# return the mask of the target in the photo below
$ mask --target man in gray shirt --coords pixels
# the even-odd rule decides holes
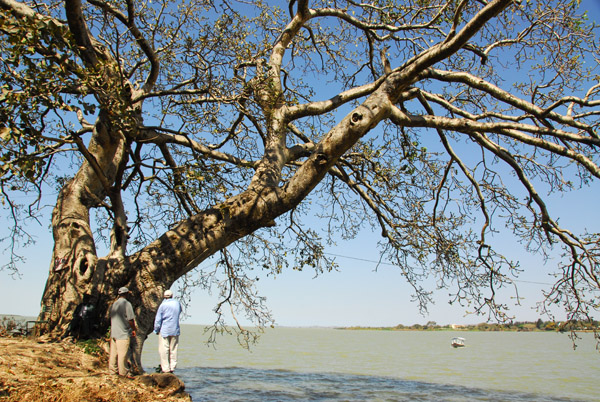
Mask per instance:
[[[131,378],[126,367],[126,358],[130,342],[130,338],[136,336],[136,329],[134,312],[131,303],[126,299],[130,291],[125,287],[121,287],[118,291],[119,298],[113,304],[110,309],[111,326],[109,364],[109,374],[116,374]]]

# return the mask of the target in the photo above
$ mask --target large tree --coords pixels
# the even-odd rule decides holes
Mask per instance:
[[[564,248],[564,263],[555,267],[556,283],[546,294],[545,304],[559,304],[572,319],[596,312],[599,288],[598,235],[593,233],[571,233],[546,206],[544,195],[589,185],[600,179],[598,130],[600,110],[596,33],[575,0],[546,1],[480,0],[296,0],[281,8],[280,2],[221,0],[50,0],[30,2],[0,0],[0,113],[2,202],[12,220],[8,248],[28,239],[24,220],[37,217],[45,193],[59,189],[51,220],[54,248],[42,305],[52,307],[46,318],[53,335],[65,335],[74,311],[86,295],[101,313],[103,331],[107,329],[106,309],[119,287],[128,286],[134,293],[141,349],[164,290],[215,254],[223,276],[214,279],[223,290],[217,314],[226,303],[245,310],[260,325],[268,319],[259,296],[253,294],[251,268],[279,270],[310,266],[319,271],[334,267],[325,247],[329,241],[355,236],[361,228],[372,226],[380,233],[381,255],[400,268],[422,306],[427,304],[430,290],[421,286],[423,277],[436,277],[436,285],[450,288],[453,301],[474,303],[478,310],[505,318],[505,305],[495,297],[498,289],[513,284],[520,267],[493,247],[492,234],[504,225],[531,251],[545,252],[551,246]],[[15,270],[19,258],[15,251],[7,267]],[[28,194],[30,202],[20,202],[19,192]],[[324,230],[313,227],[317,216]]]

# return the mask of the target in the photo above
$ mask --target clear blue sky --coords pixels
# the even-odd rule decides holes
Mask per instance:
[[[341,271],[323,274],[315,278],[313,272],[309,270],[303,272],[289,271],[275,278],[263,276],[258,283],[259,294],[267,297],[267,303],[278,325],[289,326],[391,326],[401,323],[406,325],[435,321],[440,324],[453,323],[476,323],[485,321],[485,317],[465,315],[468,308],[447,305],[448,291],[440,291],[435,294],[436,304],[430,306],[428,316],[421,316],[415,303],[411,302],[411,290],[395,267],[380,265],[374,273],[379,258],[375,245],[379,234],[363,233],[360,238],[326,250],[330,253],[346,257],[336,257]],[[49,220],[39,230],[37,246],[27,250],[28,262],[20,267],[21,277],[13,279],[7,272],[0,272],[0,314],[37,315],[46,278],[51,254],[51,235],[47,227]],[[512,306],[511,310],[518,320],[535,320],[540,316],[532,309],[541,298],[541,289],[550,282],[541,259],[525,253],[520,246],[510,243],[510,236],[506,235],[499,239],[513,255],[508,256],[519,261],[525,270],[518,283],[520,295],[524,298],[522,306]],[[597,233],[600,220],[600,210],[597,203],[600,198],[600,185],[561,197],[552,197],[549,206],[551,212],[561,217],[560,222],[577,233],[586,228]],[[203,291],[198,291],[193,294],[188,323],[211,323],[215,318],[212,311],[217,299],[208,295]],[[600,22],[600,0],[582,0],[582,8],[589,10],[590,18]],[[512,299],[507,297],[506,301],[510,306]]]

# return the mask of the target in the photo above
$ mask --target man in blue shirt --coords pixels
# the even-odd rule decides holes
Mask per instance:
[[[177,364],[177,355],[178,341],[180,333],[179,319],[181,312],[181,306],[178,300],[173,299],[173,292],[167,289],[164,293],[164,299],[158,309],[155,320],[154,327],[154,332],[159,335],[158,344],[158,349],[161,362],[161,366],[162,372],[173,372]]]

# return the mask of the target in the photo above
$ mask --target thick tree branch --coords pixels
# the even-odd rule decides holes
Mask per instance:
[[[526,112],[539,119],[546,118],[568,126],[587,131],[595,140],[600,138],[589,126],[576,120],[569,116],[563,116],[557,113],[551,111],[558,107],[558,103],[575,102],[583,106],[591,107],[600,106],[600,101],[588,101],[572,97],[562,100],[553,105],[544,109],[511,94],[481,79],[466,72],[452,72],[433,69],[428,69],[426,76],[446,82],[459,82],[484,92],[503,102]]]
[[[92,43],[87,26],[82,13],[82,5],[80,0],[65,0],[65,8],[69,29],[73,34],[76,42],[80,49],[81,56],[84,62],[91,66],[96,66],[98,62],[98,59],[95,48]]]
[[[565,156],[578,162],[595,176],[600,178],[600,167],[590,158],[567,147],[544,139],[543,136],[549,136],[571,141],[600,145],[598,140],[580,136],[563,131],[522,124],[518,124],[510,122],[496,122],[486,123],[473,121],[466,119],[455,119],[436,116],[409,116],[398,108],[393,108],[391,119],[396,124],[413,127],[423,127],[438,128],[471,134],[475,132],[482,132],[502,134],[526,144],[548,150],[548,151]],[[537,135],[535,136],[526,135],[526,131]]]

